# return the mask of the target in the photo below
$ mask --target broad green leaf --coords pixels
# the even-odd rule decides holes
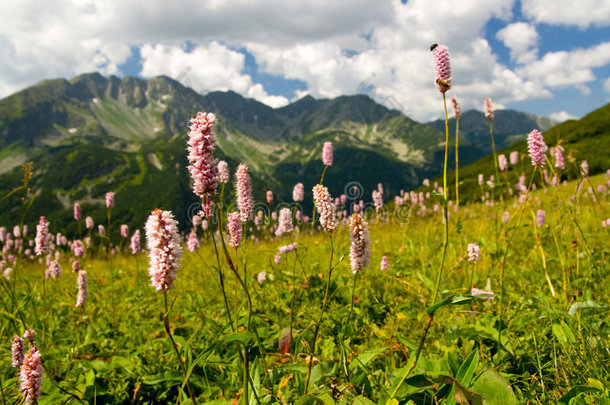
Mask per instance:
[[[569,327],[565,322],[561,321],[561,323],[553,323],[552,328],[553,333],[560,343],[565,346],[571,345],[576,343],[576,339],[574,335]]]
[[[516,405],[519,403],[512,389],[506,379],[499,374],[496,370],[489,368],[483,373],[471,387],[471,391],[479,394],[491,404],[498,405]]]
[[[575,398],[585,393],[594,392],[600,392],[601,390],[595,387],[587,386],[574,386],[562,397],[559,400],[560,402],[568,404],[569,403],[571,399]]]
[[[251,333],[247,332],[236,332],[224,335],[220,341],[221,344],[238,343],[248,346],[251,341],[253,337]]]

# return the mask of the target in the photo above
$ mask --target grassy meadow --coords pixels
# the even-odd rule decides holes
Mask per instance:
[[[47,265],[17,254],[11,275],[1,278],[0,331],[4,349],[0,351],[0,400],[5,404],[22,403],[17,368],[11,367],[11,339],[33,328],[44,369],[39,404],[80,403],[166,404],[173,403],[196,403],[367,404],[557,404],[587,404],[610,403],[610,317],[609,228],[601,225],[609,216],[610,193],[602,187],[610,179],[602,174],[553,187],[548,184],[530,192],[525,205],[507,194],[493,202],[462,203],[457,213],[449,206],[449,242],[436,305],[431,306],[442,255],[444,227],[441,212],[433,209],[440,199],[433,194],[425,201],[425,210],[391,200],[377,213],[371,208],[364,214],[369,224],[371,258],[369,267],[355,275],[351,272],[349,226],[344,222],[329,236],[297,221],[295,231],[277,238],[265,225],[248,225],[248,235],[239,249],[227,248],[236,270],[231,272],[222,253],[216,254],[211,232],[197,228],[201,247],[190,253],[185,246],[174,286],[165,296],[150,285],[146,252],[130,254],[128,239],[115,240],[119,253],[109,255],[101,249],[108,241],[95,233],[80,264],[87,273],[88,294],[85,306],[76,307],[77,275],[71,271],[74,255],[67,246],[57,246],[62,276],[42,282]],[[480,246],[480,262],[468,261],[468,245],[472,242]],[[277,264],[278,247],[298,242],[296,250],[282,254]],[[544,225],[536,225],[537,210],[546,211]],[[500,268],[505,254],[504,283],[501,287]],[[381,256],[387,256],[388,269],[380,270]],[[251,298],[251,317],[243,286],[242,280]],[[321,317],[325,291],[327,296],[325,312]],[[32,225],[26,240],[35,238]],[[487,291],[478,296],[471,287]],[[509,222],[503,222],[504,211],[509,213]],[[482,186],[479,193],[490,192],[488,186]],[[50,223],[51,233],[61,232]]]

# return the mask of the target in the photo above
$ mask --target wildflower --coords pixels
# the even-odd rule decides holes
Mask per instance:
[[[484,176],[483,174],[479,174],[478,177],[478,182],[479,186],[483,186],[484,182]]]
[[[147,247],[149,251],[150,262],[149,269],[152,285],[156,290],[165,292],[173,288],[173,282],[176,278],[176,274],[179,267],[179,262],[181,255],[180,242],[178,234],[177,224],[171,212],[155,209],[150,215],[145,226],[146,231]]]
[[[20,389],[24,397],[25,402],[30,403],[36,403],[38,400],[42,383],[42,370],[40,353],[35,346],[31,346],[28,352],[25,356],[21,368],[19,379],[21,382]]]
[[[124,224],[122,224],[120,228],[120,231],[121,237],[126,238],[130,237],[129,236],[129,229],[128,225]]]
[[[52,260],[50,263],[48,268],[45,273],[45,276],[47,279],[50,278],[56,279],[60,277],[62,273],[61,271],[61,267],[58,262],[57,260]]]
[[[227,183],[229,180],[229,171],[227,162],[223,161],[219,161],[217,167],[218,175],[218,179],[220,183]]]
[[[87,229],[93,229],[94,225],[94,223],[91,217],[89,216],[87,216],[85,220],[85,225]]]
[[[545,211],[540,209],[538,209],[536,215],[536,223],[538,227],[542,227],[544,225],[545,219]]]
[[[355,213],[350,218],[350,238],[351,242],[350,253],[350,260],[352,272],[354,274],[365,269],[369,265],[370,251],[370,243],[366,220],[365,222],[360,215]]]
[[[233,212],[228,214],[228,218],[227,225],[229,233],[229,245],[232,247],[237,248],[241,245],[242,235],[242,229],[239,218],[239,212]]]
[[[604,221],[602,221],[601,226],[605,228],[608,227],[610,227],[610,218],[609,218]]]
[[[325,186],[319,184],[313,187],[313,196],[316,208],[320,216],[319,220],[322,227],[325,232],[331,232],[337,227],[336,210],[328,190]]]
[[[273,202],[273,192],[270,190],[269,189],[266,193],[266,200],[269,205],[271,205]]]
[[[109,209],[113,208],[114,206],[114,193],[112,192],[107,192],[105,196],[106,203],[106,207]]]
[[[528,151],[534,167],[543,167],[545,162],[545,154],[548,148],[544,142],[542,134],[536,128],[529,133],[528,138]]]
[[[74,203],[73,212],[73,216],[76,221],[81,220],[81,208],[79,204],[78,203]]]
[[[202,217],[198,215],[193,215],[192,219],[192,223],[194,227],[201,225],[202,219]]]
[[[563,146],[559,145],[558,145],[554,147],[555,167],[561,169],[565,169],[565,163],[564,150]]]
[[[510,161],[511,165],[517,165],[519,161],[519,152],[517,151],[512,151],[510,154]]]
[[[211,113],[198,112],[195,117],[190,120],[188,147],[187,147],[189,164],[188,168],[193,180],[193,192],[199,197],[206,200],[205,202],[206,208],[209,208],[210,198],[215,192],[219,180],[216,168],[216,159],[212,156],[217,140],[212,130],[215,122],[215,115]]]
[[[278,226],[275,233],[278,237],[285,233],[289,233],[292,232],[293,228],[291,210],[288,208],[282,208],[280,211]]]
[[[85,249],[83,244],[81,240],[76,240],[72,242],[72,250],[75,256],[78,257],[83,257],[85,253]]]
[[[137,254],[140,250],[140,231],[138,228],[133,234],[130,241],[130,248],[132,252],[132,254]]]
[[[9,280],[11,275],[13,271],[14,270],[10,267],[6,267],[3,272],[3,276],[7,281]]]
[[[498,154],[498,164],[501,171],[507,171],[508,169],[508,163],[505,155],[504,154],[500,154],[499,156]]]
[[[298,183],[294,186],[293,191],[293,201],[298,202],[303,201],[304,197],[304,188],[303,183]]]
[[[477,263],[476,262],[480,261],[480,250],[479,246],[475,243],[469,243],[467,248],[468,250],[468,261]]]
[[[491,291],[491,283],[489,277],[487,280],[486,286],[482,289],[478,289],[474,287],[471,290],[471,295],[473,296],[477,296],[484,295],[479,298],[485,300],[493,300],[494,298],[493,294],[494,295],[493,291]]]
[[[18,335],[14,335],[11,348],[12,360],[12,368],[20,367],[23,362],[25,349],[23,341]]]
[[[430,180],[426,178],[427,179],[424,179],[422,184],[424,185],[422,186],[429,187],[430,185]]]
[[[384,255],[381,260],[380,265],[380,270],[387,270],[389,267],[387,256]]]
[[[277,264],[280,264],[281,260],[281,256],[278,254],[276,254],[274,258],[274,262]]]
[[[76,260],[72,262],[72,272],[74,273],[78,273],[78,270],[79,272],[81,268],[80,263],[78,260]]]
[[[24,333],[22,338],[28,341],[30,345],[35,345],[35,331],[32,329],[27,329]]]
[[[323,145],[322,157],[322,161],[325,166],[332,166],[333,162],[333,146],[331,142],[325,142]]]
[[[494,113],[492,107],[491,99],[490,98],[486,98],[485,101],[485,117],[489,119],[490,121],[494,119]]]
[[[105,234],[106,234],[104,225],[100,225],[102,224],[98,225],[98,232],[100,235],[101,236],[105,236]]]
[[[41,216],[39,222],[37,226],[37,231],[35,239],[35,252],[37,256],[43,255],[49,251],[49,240],[48,242],[49,234],[48,227],[49,223],[46,220],[44,216]]]
[[[381,194],[376,190],[374,190],[372,194],[372,196],[376,212],[378,213],[381,209],[383,206],[383,202]]]
[[[587,161],[585,160],[583,160],[580,166],[580,171],[582,176],[584,177],[588,176],[589,170],[589,166]]]
[[[288,245],[282,246],[278,249],[279,254],[284,254],[293,251],[297,248],[298,244],[299,243],[295,242],[293,243]]]
[[[263,283],[266,279],[266,272],[263,271],[259,273],[257,277],[257,280],[260,285],[264,284]]]
[[[197,235],[194,230],[190,232],[189,237],[187,242],[187,246],[188,250],[192,252],[198,249],[200,245],[198,239],[197,240]]]
[[[435,70],[435,82],[438,89],[441,93],[444,93],[451,88],[451,70],[450,63],[449,52],[447,47],[443,45],[437,45],[432,49],[433,53],[433,62]]]
[[[454,94],[451,97],[452,107],[453,105],[454,118],[456,119],[460,119],[461,115],[461,108]]]
[[[77,282],[78,290],[77,296],[76,307],[84,306],[86,302],[87,296],[87,272],[82,270],[78,272]]]
[[[235,175],[236,179],[237,205],[238,205],[240,220],[243,224],[251,220],[253,216],[253,204],[251,192],[250,179],[248,173],[248,169],[246,165],[242,163],[238,167]]]

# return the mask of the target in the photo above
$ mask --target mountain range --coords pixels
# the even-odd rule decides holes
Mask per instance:
[[[216,156],[227,161],[232,172],[241,161],[249,165],[255,200],[263,201],[266,190],[273,190],[277,201],[291,202],[292,185],[303,181],[306,191],[306,208],[311,207],[311,187],[318,182],[323,168],[320,160],[322,144],[330,140],[334,147],[334,164],[327,170],[325,181],[334,197],[351,190],[347,185],[359,184],[359,197],[370,201],[370,193],[382,182],[386,198],[419,185],[424,177],[433,177],[441,172],[444,152],[444,122],[418,123],[399,111],[388,109],[362,94],[320,100],[307,96],[287,106],[275,109],[233,92],[214,92],[202,95],[165,76],[148,79],[107,77],[91,72],[69,80],[61,79],[47,80],[0,100],[0,186],[5,194],[20,184],[20,165],[27,161],[34,161],[34,175],[31,185],[35,200],[28,214],[29,223],[42,214],[61,224],[69,224],[70,232],[75,232],[71,209],[73,202],[80,202],[85,214],[105,224],[104,194],[109,190],[117,193],[113,219],[140,228],[152,208],[171,209],[185,228],[197,200],[190,189],[186,157],[188,121],[198,110],[217,114],[215,130],[218,140]],[[480,111],[465,111],[460,122],[460,163],[467,164],[489,154],[489,122]],[[499,149],[521,139],[535,126],[545,131],[555,123],[551,120],[515,111],[496,111],[495,138]],[[10,225],[18,222],[21,215],[21,204],[17,193],[0,203],[0,224]],[[229,185],[224,198],[229,202],[233,199],[233,186]]]

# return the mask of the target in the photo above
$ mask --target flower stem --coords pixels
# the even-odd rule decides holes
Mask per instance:
[[[307,394],[315,352],[316,341],[319,333],[321,323],[326,309],[329,289],[330,283],[333,267],[333,259],[334,249],[333,244],[332,233],[329,233],[329,237],[331,246],[331,250],[328,276],[322,306],[322,310],[315,328],[314,333],[313,339],[311,347],[311,354],[309,358],[309,363],[305,387],[305,394]]]

